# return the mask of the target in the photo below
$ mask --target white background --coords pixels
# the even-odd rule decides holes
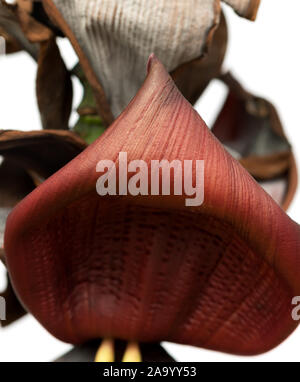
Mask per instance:
[[[249,90],[272,101],[277,107],[289,138],[293,145],[298,163],[300,163],[300,6],[299,0],[263,0],[255,23],[248,22],[234,14],[229,7],[224,6],[229,26],[230,42],[224,66],[233,72]],[[15,129],[32,130],[41,128],[35,98],[35,85],[36,65],[30,57],[23,52],[15,55],[0,57],[0,129]],[[0,361],[50,361],[69,349],[70,345],[59,342],[44,330],[30,315],[5,329],[0,328]],[[269,353],[255,357],[244,358],[173,344],[166,344],[167,349],[177,360],[184,361],[300,361],[300,328],[281,345]],[[225,96],[223,87],[217,82],[210,86],[203,99],[198,104],[197,109],[210,126],[215,114]],[[60,41],[60,46],[68,66],[72,67],[76,62],[76,57],[67,41]],[[300,193],[299,190],[288,214],[295,220],[300,222]],[[75,93],[74,108],[81,98],[81,87],[75,82]],[[0,291],[4,285],[4,269],[0,267]],[[77,119],[73,112],[71,123]]]

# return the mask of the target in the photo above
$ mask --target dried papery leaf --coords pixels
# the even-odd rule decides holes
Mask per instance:
[[[86,147],[86,143],[79,138],[76,134],[68,131],[51,131],[47,130],[27,132],[7,130],[0,130],[0,154],[6,158],[11,159],[20,166],[29,170],[35,171],[40,177],[47,178],[66,164],[76,156]]]
[[[34,19],[31,15],[32,9],[33,11],[33,6],[32,1],[18,0],[17,5],[14,10],[19,21],[21,27],[25,35],[30,42],[34,43],[38,43],[50,39],[52,35],[52,31],[46,26],[40,23]]]
[[[31,13],[31,16],[37,21],[43,25],[49,28],[55,35],[60,37],[64,37],[64,35],[57,25],[51,20],[45,11],[44,7],[43,6],[42,1],[34,1]]]
[[[69,38],[78,54],[83,68],[96,93],[100,113],[105,123],[109,122],[121,112],[135,94],[143,81],[145,64],[150,53],[153,52],[159,57],[170,72],[184,64],[193,61],[191,67],[193,71],[197,71],[199,63],[194,61],[204,54],[216,27],[219,22],[221,6],[220,0],[175,0],[171,1],[165,0],[159,2],[154,6],[149,0],[138,0],[134,2],[127,0],[122,1],[114,0],[69,0],[65,1],[53,0],[44,0],[43,3],[47,12]],[[197,89],[186,89],[195,92]],[[109,106],[113,116],[109,113]]]
[[[207,127],[199,115],[180,93],[161,63],[152,55],[148,67],[149,74],[141,89],[123,113],[108,130],[81,154],[28,195],[9,215],[5,235],[5,246],[8,268],[15,288],[27,309],[56,337],[67,342],[78,344],[99,338],[113,338],[143,342],[172,341],[237,354],[257,354],[271,349],[284,340],[300,324],[292,319],[292,297],[300,294],[300,229],[248,173],[225,149]],[[100,196],[95,189],[102,171],[98,166],[110,160],[115,163],[117,173],[123,174],[119,152],[127,153],[127,162],[139,159],[150,172],[140,182],[143,195],[124,195],[128,184],[116,179],[116,185],[121,187],[121,194]],[[171,185],[181,184],[182,196],[171,190],[164,195],[157,195],[151,188],[159,183],[151,180],[152,159],[193,163],[192,176],[185,179],[175,171],[170,172]],[[204,182],[200,180],[204,193],[204,202],[200,196],[195,206],[186,206],[188,194],[184,186],[190,181],[195,185],[198,172],[196,168],[196,160],[204,160]],[[138,187],[136,174],[130,173],[127,178]],[[159,179],[160,186],[166,178],[161,175]],[[36,262],[41,252],[43,261]]]
[[[223,11],[221,15],[220,23],[214,34],[211,42],[208,47],[208,51],[206,55],[181,66],[171,73],[173,79],[179,89],[187,100],[192,104],[196,102],[211,80],[219,76],[227,47],[228,33],[226,21]]]
[[[80,49],[79,55],[82,66],[93,87],[95,83],[101,84],[103,88],[114,117],[118,116],[136,93],[143,81],[145,74],[145,68],[149,54],[154,51],[170,71],[185,63],[198,58],[205,51],[207,40],[211,38],[212,32],[218,23],[220,15],[220,7],[219,0],[200,0],[196,1],[168,0],[157,2],[155,6],[148,0],[129,1],[107,0],[93,0],[57,1],[44,1],[45,7],[70,39],[76,49]]]
[[[16,3],[20,9],[21,8],[24,11],[29,14],[32,12],[33,8],[33,4],[34,0],[16,0]]]
[[[31,38],[38,41],[42,41],[47,39],[47,34],[51,31],[57,36],[63,37],[62,33],[57,26],[53,24],[52,20],[50,20],[43,7],[42,1],[36,0],[17,0],[14,9],[17,14],[19,14],[22,22],[22,28],[26,30],[32,37],[27,36],[31,41]],[[42,37],[44,34],[44,38]]]
[[[70,73],[67,69],[63,61],[54,36],[47,41],[40,43],[40,51],[38,59],[38,67],[36,83],[36,90],[39,109],[43,128],[48,130],[63,129],[67,130],[72,107],[73,91]]]
[[[289,169],[291,162],[291,151],[283,151],[285,152],[280,152],[274,155],[262,155],[260,156],[256,155],[248,156],[239,160],[242,165],[257,179],[273,179],[280,175],[285,174]],[[264,138],[258,137],[258,140]],[[272,142],[269,143],[272,145]]]
[[[296,190],[297,178],[297,171],[291,147],[284,133],[282,125],[275,108],[271,103],[264,99],[253,95],[246,91],[230,73],[220,77],[229,88],[229,93],[226,101],[212,129],[213,132],[222,143],[232,152],[236,152],[240,162],[258,181],[273,180],[279,177],[285,177],[286,187],[280,189],[285,191],[281,198],[283,207],[286,209],[290,203]],[[276,191],[276,198],[278,201],[278,196]]]
[[[73,349],[53,362],[93,362],[97,351],[99,347],[100,340],[98,340],[79,346],[74,347]],[[142,362],[176,362],[166,351],[159,343],[155,343],[153,344],[141,344]],[[115,341],[114,345],[115,355],[115,362],[121,362],[126,348],[126,342],[120,341]]]
[[[260,0],[222,0],[229,5],[241,16],[247,18],[251,20],[255,20],[260,3]]]
[[[17,41],[20,46],[26,51],[37,61],[38,52],[39,48],[37,44],[30,42],[25,35],[21,27],[17,16],[14,10],[15,8],[7,4],[2,0],[1,0],[0,5],[0,25],[13,39]]]
[[[4,37],[6,43],[5,52],[7,54],[9,54],[17,52],[21,50],[22,48],[18,42],[14,37],[10,35],[0,26],[0,36]]]

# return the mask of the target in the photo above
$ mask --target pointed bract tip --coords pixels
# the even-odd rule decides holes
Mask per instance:
[[[149,74],[152,67],[154,63],[158,61],[158,60],[155,54],[153,53],[151,53],[148,59],[147,68],[147,73]]]

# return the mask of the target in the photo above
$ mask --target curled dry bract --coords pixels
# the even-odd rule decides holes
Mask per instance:
[[[0,154],[8,159],[10,158],[21,167],[34,171],[41,177],[46,178],[53,174],[66,164],[83,150],[86,146],[85,142],[75,134],[69,131],[58,131],[54,130],[32,131],[28,132],[12,130],[0,130]]]
[[[247,18],[251,20],[255,20],[257,12],[260,4],[260,0],[222,0],[226,3],[232,7],[239,15]]]
[[[283,208],[287,209],[293,198],[297,187],[297,170],[295,161],[291,146],[285,135],[283,127],[275,107],[270,102],[263,98],[253,95],[244,89],[230,72],[220,77],[223,82],[228,86],[229,92],[224,105],[212,129],[212,131],[217,137],[237,158],[240,162],[250,173],[256,179],[260,182]]]

